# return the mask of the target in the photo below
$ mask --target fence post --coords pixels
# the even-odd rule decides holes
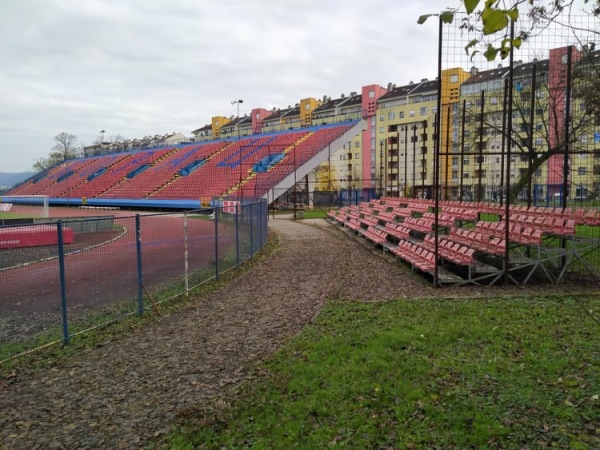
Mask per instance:
[[[143,315],[144,306],[143,299],[143,285],[142,266],[141,243],[141,224],[140,215],[136,213],[136,218],[135,222],[136,226],[136,242],[137,264],[137,273],[138,295],[138,314]]]
[[[188,250],[188,218],[187,211],[184,211],[184,270],[185,295],[185,297],[189,296],[189,264],[188,259],[189,255]]]
[[[253,224],[254,220],[253,213],[253,204],[251,201],[248,205],[249,209],[249,219],[250,217],[249,224],[250,228],[249,232],[250,236],[250,257],[252,260],[252,258],[254,254],[253,235]]]
[[[263,233],[262,220],[262,205],[260,201],[259,200],[257,204],[258,208],[257,219],[258,244],[257,248],[261,248],[262,242]]]
[[[219,207],[218,203],[216,203],[215,210],[215,220],[214,218],[215,228],[214,232],[215,236],[215,274],[217,281],[219,278],[219,258],[218,233],[219,211]]]
[[[259,217],[260,217],[261,228],[260,226],[261,234],[260,244],[259,247],[262,248],[267,240],[268,229],[267,220],[266,220],[268,213],[267,207],[267,203],[263,200],[258,204],[262,207],[259,208],[260,213]]]
[[[66,280],[65,273],[65,261],[63,235],[63,225],[61,220],[57,221],[59,268],[60,274],[61,300],[62,317],[63,329],[63,340],[67,346],[70,342],[67,308]]]
[[[236,256],[236,263],[239,267],[240,263],[240,254],[239,233],[239,214],[241,213],[240,202],[236,202],[235,205],[235,222]]]

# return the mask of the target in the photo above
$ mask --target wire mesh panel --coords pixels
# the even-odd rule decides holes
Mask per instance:
[[[222,273],[235,266],[243,259],[239,246],[245,244],[244,236],[239,234],[242,230],[240,227],[240,215],[242,214],[243,208],[239,201],[232,200],[230,201],[224,201],[222,206],[216,209],[216,230],[218,238],[215,249],[218,256],[218,265],[219,273]]]
[[[0,343],[0,362],[52,342],[68,342],[72,336],[134,314],[139,314],[159,303],[187,294],[195,287],[248,259],[263,247],[267,238],[266,200],[250,201],[245,198],[244,202],[216,202],[214,207],[201,210],[162,214],[110,215],[91,218],[70,218],[53,222],[0,228]]]
[[[136,311],[137,291],[136,250],[136,225],[134,216],[116,218],[111,216],[71,220],[64,220],[62,225],[75,231],[75,239],[73,244],[64,244],[65,260],[65,289],[69,330],[71,335],[93,327],[100,326]]]
[[[502,36],[489,38],[482,35],[466,16],[457,14],[452,23],[441,24],[440,47],[439,90],[433,116],[433,156],[428,150],[425,122],[413,126],[412,146],[422,142],[422,152],[406,152],[408,176],[416,171],[426,198],[431,194],[439,202],[434,205],[438,213],[443,214],[458,206],[464,210],[470,202],[478,215],[473,221],[458,221],[451,228],[437,227],[436,236],[470,246],[476,250],[472,271],[481,263],[502,270],[505,282],[525,283],[537,277],[548,282],[561,282],[566,274],[598,277],[598,240],[600,236],[597,217],[599,174],[595,167],[600,153],[600,111],[597,100],[600,53],[595,47],[598,20],[592,16],[563,16],[554,21],[534,22],[523,13],[517,21],[510,23]],[[487,61],[494,48],[503,47],[513,51],[499,50],[497,58]],[[419,189],[419,181],[410,183],[408,191],[414,195]],[[477,235],[483,238],[482,246],[472,241]],[[438,249],[437,259],[445,265],[445,259]],[[510,42],[522,42],[511,49]],[[421,111],[428,106],[422,101]],[[455,236],[471,236],[461,240]]]
[[[191,289],[216,276],[216,261],[217,263],[215,240],[217,229],[215,223],[217,213],[215,209],[210,210],[194,211],[185,214],[186,223],[181,223],[187,230],[183,233],[186,237],[187,268],[188,289]]]
[[[59,275],[59,254],[57,230],[56,224],[44,225],[0,227],[0,361],[43,344],[62,339],[61,318],[61,287]],[[65,230],[69,235],[65,240],[70,241],[74,238],[72,232]]]
[[[184,289],[185,265],[185,241],[184,216],[180,214],[149,214],[140,216],[140,239],[141,249],[140,262],[142,270],[141,278],[143,297],[150,303],[149,294],[158,298],[168,298],[170,293],[181,293]]]

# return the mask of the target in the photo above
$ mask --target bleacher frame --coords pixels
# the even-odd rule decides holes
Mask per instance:
[[[506,233],[503,210],[491,205],[481,205],[470,203],[461,205],[456,202],[438,202],[437,219],[434,209],[435,205],[433,201],[391,198],[384,198],[341,208],[328,214],[328,218],[338,226],[346,227],[355,234],[410,264],[411,269],[430,276],[440,285],[454,284],[493,285],[504,279],[508,284],[527,285],[534,277],[541,282],[556,284],[563,282],[570,266],[578,262],[595,278],[600,280],[600,271],[585,257],[600,247],[600,239],[577,236],[575,225],[600,226],[600,217],[597,213],[573,210],[539,209],[525,210],[517,222],[517,213],[524,211],[519,207],[514,207],[515,219],[512,223],[509,218],[508,248],[503,238]],[[413,253],[426,251],[435,255],[435,268],[403,251],[410,245]],[[481,211],[496,216],[499,222],[492,222],[481,219]]]

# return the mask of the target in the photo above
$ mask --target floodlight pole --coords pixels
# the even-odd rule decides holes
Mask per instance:
[[[244,103],[242,99],[238,99],[231,102],[232,105],[237,104],[237,109],[236,124],[236,128],[238,132],[238,139],[239,137],[239,117],[240,111],[239,113],[240,103]]]

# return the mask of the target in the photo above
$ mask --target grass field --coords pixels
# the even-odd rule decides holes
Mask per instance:
[[[0,211],[0,220],[12,219],[23,218],[31,218],[34,217],[28,214],[24,214],[8,212]]]
[[[245,385],[232,397],[199,406],[170,437],[169,448],[519,448],[561,448],[584,449],[600,448],[600,299],[548,298],[401,301],[375,304],[333,302],[326,306],[316,321],[258,370],[256,381]]]

